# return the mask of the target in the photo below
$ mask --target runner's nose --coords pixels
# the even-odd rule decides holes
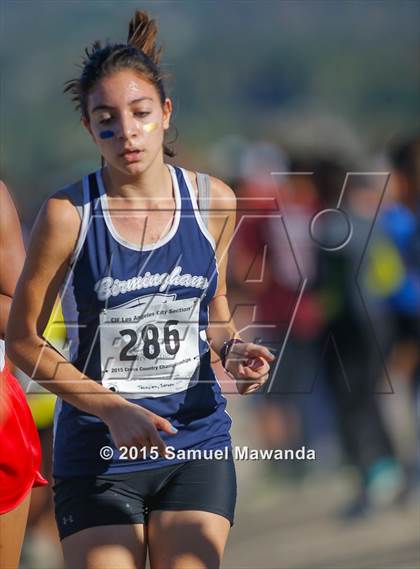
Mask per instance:
[[[142,128],[140,123],[132,116],[123,115],[120,119],[117,131],[117,135],[119,138],[128,140],[132,138],[137,138],[142,132]]]

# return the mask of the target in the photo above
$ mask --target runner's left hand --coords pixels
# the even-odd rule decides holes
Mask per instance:
[[[226,371],[235,378],[238,391],[242,396],[253,392],[257,390],[267,381],[270,368],[270,363],[274,362],[275,357],[266,347],[253,343],[235,343],[230,350],[227,357],[225,367]]]

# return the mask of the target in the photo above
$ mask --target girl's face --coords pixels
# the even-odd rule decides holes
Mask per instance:
[[[126,69],[114,73],[98,81],[88,96],[88,111],[89,121],[83,120],[84,125],[89,131],[107,164],[128,175],[136,175],[145,171],[163,149],[164,131],[168,129],[172,110],[171,100],[167,98],[162,106],[158,92],[154,85],[142,77],[140,73],[130,69]]]

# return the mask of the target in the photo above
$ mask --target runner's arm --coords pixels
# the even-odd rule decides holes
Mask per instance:
[[[11,360],[28,375],[71,404],[86,412],[102,417],[110,407],[122,405],[125,400],[84,375],[55,350],[42,336],[51,313],[61,285],[65,277],[76,242],[80,226],[80,218],[75,207],[65,197],[57,198],[52,197],[45,203],[37,219],[32,234],[26,262],[17,286],[11,310],[7,334],[7,352]]]
[[[209,231],[213,237],[216,244],[216,258],[218,266],[218,285],[214,296],[209,305],[209,324],[207,333],[212,349],[219,355],[224,342],[233,338],[240,338],[230,311],[227,295],[227,286],[226,279],[228,259],[228,251],[235,228],[236,216],[236,196],[231,188],[216,178],[211,177],[211,193],[209,224]],[[217,215],[210,214],[217,211]]]
[[[212,216],[209,229],[216,243],[216,255],[219,274],[217,290],[213,299],[209,304],[209,325],[207,333],[211,346],[220,357],[223,343],[234,338],[241,339],[233,320],[228,303],[226,278],[228,258],[228,251],[234,234],[236,217],[236,198],[232,190],[221,181],[212,178],[210,211],[216,210],[223,215]],[[225,365],[225,369],[235,378],[238,391],[242,394],[248,394],[260,388],[267,381],[270,364],[274,359],[273,355],[266,347],[250,342],[235,345],[229,350]]]
[[[23,266],[25,254],[19,219],[16,209],[12,200],[4,183],[0,180],[0,265],[1,269],[0,278],[0,338],[4,338],[12,300],[17,282]]]

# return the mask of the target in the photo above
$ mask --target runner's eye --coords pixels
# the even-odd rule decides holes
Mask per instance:
[[[141,117],[139,118],[144,118],[152,113],[149,111],[134,111],[134,115],[137,116]]]

